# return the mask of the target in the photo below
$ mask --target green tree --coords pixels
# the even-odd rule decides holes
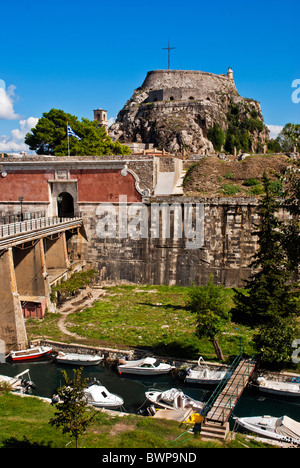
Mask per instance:
[[[234,313],[238,312],[238,316],[242,317],[245,321],[254,326],[267,323],[271,320],[281,317],[288,317],[295,312],[295,308],[294,297],[291,291],[292,285],[288,284],[289,274],[286,267],[286,257],[281,244],[281,224],[276,215],[279,208],[279,203],[272,194],[270,181],[265,173],[263,179],[265,194],[260,206],[261,222],[258,229],[252,234],[258,236],[258,249],[250,266],[255,270],[254,274],[247,280],[244,290],[240,291],[235,290],[234,300],[236,307]]]
[[[226,135],[226,139],[224,148],[225,150],[226,151],[231,154],[234,154],[234,148],[237,147],[237,151],[239,149],[236,145],[236,139],[234,133],[229,129],[228,128]]]
[[[244,152],[252,151],[252,142],[256,140],[258,135],[266,129],[263,122],[259,117],[257,110],[245,107],[244,109],[241,105],[230,104],[228,110],[228,126],[226,134],[224,149],[232,155],[235,148]],[[259,148],[257,144],[257,152]]]
[[[293,317],[291,318],[280,318],[275,321],[262,325],[254,335],[253,341],[256,352],[256,356],[260,363],[260,365],[275,369],[280,369],[286,366],[291,367],[292,343],[296,336],[299,336],[299,330]]]
[[[204,336],[208,337],[213,343],[217,355],[219,359],[224,360],[223,355],[218,340],[218,336],[223,330],[225,325],[230,319],[230,307],[228,303],[228,296],[226,293],[226,289],[221,285],[215,285],[213,281],[213,275],[210,275],[209,281],[206,286],[192,287],[189,292],[187,304],[188,308],[197,315],[196,322],[196,335],[201,338]]]
[[[103,127],[99,127],[97,121],[91,121],[84,118],[80,122],[77,117],[58,109],[51,109],[49,112],[43,113],[37,124],[25,137],[25,143],[38,154],[61,156],[68,155],[67,122],[72,129],[81,139],[81,141],[74,137],[69,136],[69,143],[70,155],[95,155],[130,154],[130,149],[126,146],[112,140],[108,135]]]
[[[208,134],[208,138],[212,143],[216,151],[221,151],[222,147],[224,144],[225,140],[225,136],[223,131],[219,125],[218,124],[214,124],[212,128],[209,129]]]
[[[293,152],[294,146],[299,153],[300,149],[300,124],[295,124],[289,123],[285,125],[285,126],[282,130],[278,136],[276,140],[280,145],[283,151]]]
[[[82,368],[79,369],[74,369],[74,378],[70,379],[64,369],[62,372],[65,382],[63,386],[59,387],[57,391],[60,400],[56,405],[57,411],[54,416],[49,422],[51,425],[62,428],[63,433],[69,433],[76,439],[76,448],[78,448],[78,438],[85,433],[88,426],[94,419],[95,415],[94,413],[90,414],[87,410],[87,402],[84,393],[84,389],[87,385],[87,379],[82,380],[81,378]]]
[[[267,147],[269,152],[274,153],[281,153],[282,151],[281,145],[277,139],[270,139],[267,143]]]
[[[259,360],[274,367],[279,367],[291,362],[291,345],[297,334],[297,318],[299,314],[299,304],[291,282],[285,252],[282,246],[282,226],[276,215],[280,205],[273,195],[269,178],[264,174],[263,179],[265,195],[261,203],[261,222],[259,228],[252,233],[258,237],[258,250],[251,265],[255,272],[246,283],[244,290],[240,291],[235,290],[234,300],[236,308],[232,311],[235,318],[240,318],[254,327],[258,327],[254,340],[254,344]]]
[[[282,244],[289,260],[290,269],[293,271],[297,271],[300,263],[300,222],[299,218],[300,214],[300,161],[295,161],[287,171],[284,178],[284,183],[282,195],[283,200],[282,204],[286,210],[287,209],[291,216],[291,219],[284,224],[282,231]]]

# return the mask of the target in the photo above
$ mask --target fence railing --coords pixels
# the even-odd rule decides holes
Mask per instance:
[[[253,355],[249,360],[243,361],[245,365],[242,373],[236,381],[230,387],[230,391],[228,395],[226,395],[226,401],[224,400],[220,403],[222,408],[219,417],[224,422],[233,409],[239,397],[241,392],[244,388],[249,378],[249,372],[253,367],[255,363],[255,356]],[[223,379],[216,388],[210,397],[205,406],[203,410],[203,414],[207,415],[214,405],[217,399],[224,389],[228,382],[226,379]],[[243,356],[242,352],[236,357],[231,365],[230,369],[233,374],[241,364]],[[218,406],[217,405],[216,410],[217,413]]]
[[[60,217],[59,216],[47,217],[43,217],[27,219],[23,221],[13,222],[15,223],[4,224],[0,225],[0,238],[8,237],[10,236],[45,228],[56,225],[66,222],[81,218],[80,214],[76,214],[76,215]]]
[[[227,383],[227,379],[225,378],[221,380],[215,389],[210,396],[204,407],[203,412],[206,415],[213,406],[218,397],[226,385]],[[230,367],[230,372],[233,373],[236,369],[240,363],[242,359],[243,354],[241,351],[235,358]]]
[[[228,413],[231,413],[240,395],[249,379],[249,372],[252,368],[254,363],[254,358],[251,359],[251,360],[247,362],[246,366],[244,369],[243,373],[240,377],[238,381],[236,382],[235,386],[231,391],[230,396],[223,408],[222,411],[222,418],[223,422],[224,422]]]
[[[0,225],[7,224],[12,224],[14,223],[32,219],[44,218],[47,217],[46,211],[30,212],[24,211],[26,212],[15,214],[4,214],[2,213],[0,217]]]

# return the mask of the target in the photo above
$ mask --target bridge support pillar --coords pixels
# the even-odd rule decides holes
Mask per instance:
[[[0,306],[0,338],[5,344],[5,352],[7,353],[13,349],[25,349],[28,345],[26,330],[23,317],[19,294],[17,289],[17,285],[14,265],[12,248],[8,248],[7,250],[1,252],[0,259],[0,295],[1,299]]]
[[[66,238],[65,232],[62,232],[58,238],[51,239],[47,238],[45,240],[45,245],[46,263],[47,269],[66,269],[70,267],[70,262],[68,256]]]
[[[25,244],[21,247],[18,246],[14,247],[13,254],[16,278],[17,289],[20,296],[37,297],[44,297],[48,298],[50,293],[49,281],[47,275],[44,253],[43,242],[41,238],[35,245],[31,246]]]

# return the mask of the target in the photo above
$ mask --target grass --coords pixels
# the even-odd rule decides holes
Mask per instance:
[[[215,360],[216,357],[212,343],[206,338],[198,339],[195,334],[195,315],[186,308],[189,288],[177,286],[159,286],[124,285],[106,288],[106,295],[89,308],[69,315],[65,324],[70,332],[75,333],[81,337],[86,344],[121,348],[128,347],[138,347],[150,350],[157,355],[196,359],[201,355],[208,360]],[[251,334],[249,329],[233,324],[228,324],[219,340],[223,353],[228,357],[238,354],[241,342],[245,347],[246,352],[252,355],[251,342]],[[64,341],[74,341],[74,337],[63,336],[56,325],[61,315],[57,314],[48,314],[43,320],[32,320],[27,322],[26,327],[30,339],[41,336]],[[232,289],[227,289],[228,300],[232,302]]]
[[[79,440],[79,448],[110,448],[114,449],[151,448],[162,448],[166,449],[179,448],[183,449],[208,448],[238,448],[247,447],[252,448],[267,447],[264,444],[250,440],[238,433],[235,440],[223,443],[202,441],[199,436],[188,433],[186,427],[180,426],[178,422],[143,417],[135,415],[122,416],[111,416],[98,410],[96,419]],[[55,407],[34,397],[23,397],[7,393],[0,393],[0,448],[75,448],[75,442],[68,434],[64,434],[58,429],[48,423],[55,411]]]
[[[224,194],[225,195],[232,196],[238,193],[242,192],[241,188],[238,186],[234,184],[230,183],[226,184],[223,184],[219,192]]]

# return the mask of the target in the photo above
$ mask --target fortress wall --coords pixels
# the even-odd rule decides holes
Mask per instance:
[[[175,232],[174,213],[170,210],[170,236],[164,237],[162,231],[165,218],[160,214],[159,227],[159,236],[154,238],[150,231],[153,218],[151,211],[158,200],[153,200],[145,205],[148,218],[147,234],[143,238],[133,239],[128,235],[103,238],[99,238],[99,229],[101,218],[93,210],[91,206],[86,206],[84,221],[88,239],[85,245],[84,257],[98,269],[101,281],[127,281],[135,283],[150,284],[181,285],[188,286],[192,284],[201,285],[206,284],[210,274],[214,275],[216,282],[230,287],[243,285],[243,279],[248,278],[250,273],[249,264],[257,248],[256,239],[252,234],[254,223],[258,222],[257,204],[255,200],[249,199],[217,199],[203,202],[203,245],[198,248],[190,248],[187,243],[186,233],[184,232],[185,204],[190,203],[193,207],[193,224],[196,233],[196,206],[200,199],[180,199],[168,197],[159,199],[159,204],[164,203],[170,207],[174,202],[181,213],[183,221],[183,238],[177,238]],[[118,231],[120,215],[120,207],[115,205],[116,221],[116,230]]]
[[[258,207],[258,200],[254,198],[198,198],[175,196],[169,196],[150,198],[157,174],[178,173],[180,161],[170,157],[151,158],[145,157],[144,159],[112,161],[106,160],[83,161],[79,158],[75,160],[65,158],[58,161],[45,160],[43,184],[48,188],[48,199],[43,200],[43,191],[31,202],[25,198],[23,202],[23,213],[37,211],[48,207],[48,215],[55,215],[49,211],[55,208],[56,197],[63,188],[68,191],[73,187],[74,199],[83,215],[85,232],[79,248],[74,245],[74,252],[80,251],[81,258],[92,264],[98,269],[101,281],[116,281],[123,280],[138,283],[181,285],[206,284],[210,274],[214,275],[216,282],[229,286],[242,286],[244,278],[248,278],[250,261],[256,250],[256,237],[252,235],[255,225],[259,222]],[[15,193],[7,191],[7,201],[0,202],[1,214],[12,212],[18,214],[21,208],[17,197],[22,194],[17,188]],[[36,184],[36,179],[31,174],[35,167],[24,160],[22,164],[23,175],[27,177],[28,189]],[[19,187],[14,182],[15,173],[11,172],[15,164],[5,161],[7,176],[1,183],[11,180],[11,187]],[[66,170],[67,179],[55,179],[54,183],[51,169],[58,163],[61,171]],[[105,236],[98,226],[108,214],[103,210],[104,206],[113,210],[112,216],[107,218]],[[137,190],[137,184],[141,190],[149,188],[148,196]],[[192,237],[199,243],[195,245],[190,243]],[[50,191],[51,185],[62,188]],[[79,242],[74,235],[70,242]],[[157,219],[154,211],[160,207]],[[34,164],[42,165],[42,158]],[[188,235],[188,227],[194,231]],[[191,210],[191,219],[189,215],[188,206]],[[154,236],[155,228],[159,229]],[[192,220],[189,226],[187,220]],[[5,198],[4,190],[1,195]]]
[[[223,91],[229,94],[239,95],[238,94],[234,81],[225,75],[218,75],[201,71],[185,70],[156,70],[152,71],[149,71],[142,85],[142,89],[146,90],[157,89],[155,90],[176,88],[183,89],[197,89],[205,98],[206,92]]]

